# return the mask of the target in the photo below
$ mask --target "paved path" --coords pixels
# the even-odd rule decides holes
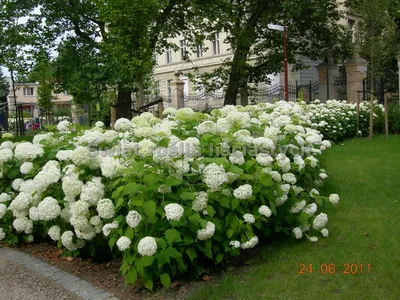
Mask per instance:
[[[57,299],[74,300],[90,299],[97,300],[117,300],[119,299],[101,289],[94,286],[86,281],[48,264],[38,259],[18,251],[4,247],[0,249],[0,300],[53,300]]]

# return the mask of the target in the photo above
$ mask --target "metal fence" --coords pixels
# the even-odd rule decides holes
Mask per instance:
[[[333,99],[341,100],[346,99],[347,99],[347,81],[346,74],[344,73],[333,77],[335,78],[334,79],[333,86]]]
[[[369,100],[372,92],[375,99],[378,99],[379,103],[384,103],[385,92],[388,96],[389,101],[394,101],[399,99],[398,83],[385,77],[382,77],[371,82],[371,79],[367,77],[367,78],[362,81],[362,91],[358,91],[361,93],[361,100]],[[370,87],[372,83],[372,88]]]

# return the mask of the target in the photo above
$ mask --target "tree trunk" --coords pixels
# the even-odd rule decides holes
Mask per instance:
[[[142,74],[138,74],[138,93],[136,105],[136,109],[139,110],[142,105],[143,107],[143,105],[145,101],[144,87],[143,76]]]
[[[117,119],[122,118],[126,118],[130,120],[132,117],[132,110],[131,112],[132,106],[131,89],[125,87],[119,86],[118,90],[118,94],[116,108],[116,117]]]
[[[234,55],[232,62],[232,66],[230,71],[229,80],[228,86],[225,94],[224,105],[236,105],[237,96],[240,84],[243,79],[243,76],[248,76],[245,69],[247,60],[247,56],[250,49],[250,45],[239,45]]]

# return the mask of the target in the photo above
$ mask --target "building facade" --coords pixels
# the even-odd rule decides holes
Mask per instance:
[[[165,98],[170,99],[171,95],[171,83],[174,79],[174,72],[178,70],[182,74],[180,78],[184,83],[185,106],[194,107],[205,105],[198,96],[202,94],[197,90],[198,86],[183,74],[193,71],[196,67],[199,73],[210,72],[216,68],[220,67],[224,60],[232,57],[233,53],[229,44],[225,43],[226,35],[223,31],[215,35],[214,40],[206,41],[204,47],[208,50],[204,51],[199,45],[187,54],[183,37],[177,37],[169,41],[179,46],[179,51],[175,51],[171,49],[166,49],[164,53],[155,55],[156,66],[153,75],[158,93]],[[299,87],[304,86],[307,93],[311,88],[318,89],[318,83],[320,78],[319,73],[322,61],[314,61],[305,57],[300,58],[308,68],[298,71],[292,71],[290,65],[288,76],[289,80],[289,84],[295,92]],[[354,42],[356,39],[356,31],[361,21],[359,17],[353,14],[344,7],[344,1],[338,1],[338,9],[345,13],[339,23],[347,29],[352,36]],[[282,73],[268,75],[271,81],[270,84],[263,83],[259,84],[258,88],[264,91],[271,89],[275,89],[279,86],[283,86],[284,74]],[[214,97],[210,97],[204,101],[211,101],[211,107],[221,106],[223,102],[222,88],[216,91]],[[249,57],[249,64],[256,59],[256,57]],[[219,92],[221,97],[217,96]]]
[[[38,105],[38,90],[40,87],[38,83],[16,83],[15,85],[16,89],[15,93],[16,99],[17,104],[21,104],[24,112],[28,112],[32,117],[38,117],[40,114],[40,109]],[[53,94],[54,98],[53,102],[54,104],[54,108],[71,108],[72,102],[72,96],[67,93],[61,93],[57,94]],[[15,108],[14,93],[11,86],[9,90],[8,100],[8,104],[9,112],[11,113],[15,112]]]

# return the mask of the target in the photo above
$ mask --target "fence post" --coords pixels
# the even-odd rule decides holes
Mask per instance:
[[[171,82],[170,84],[171,88],[171,95],[172,107],[177,108],[175,109],[183,108],[184,106],[184,84],[185,84],[180,78],[180,72],[175,70],[174,74],[174,78]]]
[[[310,103],[313,99],[312,98],[312,83],[310,79],[309,84],[309,101]]]
[[[365,97],[365,79],[363,79],[362,82],[362,93],[363,97],[362,95],[362,100],[365,101],[366,100]]]
[[[383,75],[380,79],[380,90],[379,88],[380,94],[380,101],[381,103],[384,102],[384,97],[385,93],[384,88],[384,79]]]
[[[296,79],[295,83],[296,95],[296,99],[300,98],[299,97],[298,92],[298,84]]]
[[[354,103],[357,101],[357,96],[358,92],[362,87],[362,81],[366,78],[367,74],[367,68],[368,62],[359,55],[359,46],[354,44],[353,56],[346,60],[344,64],[346,72],[347,88],[347,101]]]

